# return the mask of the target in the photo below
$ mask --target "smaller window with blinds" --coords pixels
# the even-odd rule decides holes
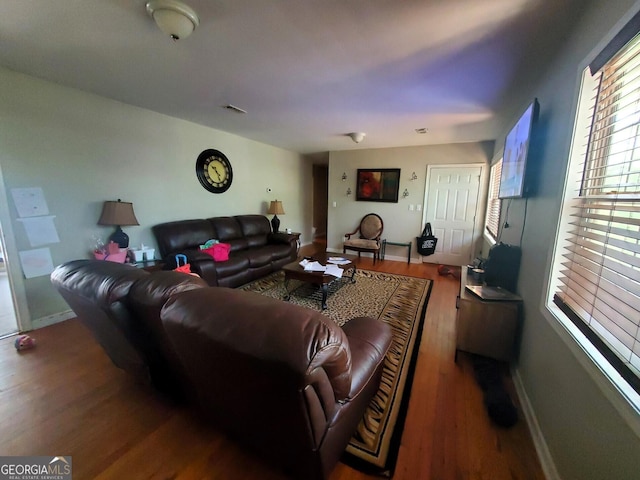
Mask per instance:
[[[501,208],[501,200],[498,198],[499,194],[503,160],[501,159],[491,166],[490,173],[487,207],[485,219],[485,227],[486,231],[493,240],[497,240],[498,236]]]
[[[558,245],[563,248],[557,250],[552,276],[552,300],[583,335],[573,335],[579,343],[586,342],[597,349],[601,356],[591,356],[608,372],[612,366],[618,374],[609,376],[624,392],[628,386],[640,394],[640,36],[635,35],[599,65],[585,70],[567,182],[567,189],[563,203]],[[580,138],[588,140],[585,145],[578,144]]]

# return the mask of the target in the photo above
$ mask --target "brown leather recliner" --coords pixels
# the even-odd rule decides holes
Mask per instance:
[[[294,477],[304,479],[325,479],[339,459],[370,401],[379,387],[383,361],[391,341],[391,328],[384,323],[372,318],[354,318],[341,328],[327,317],[315,311],[250,292],[219,288],[208,288],[181,293],[172,297],[164,306],[161,314],[163,325],[197,393],[198,402],[203,413],[233,437]]]
[[[159,390],[177,399],[182,397],[182,379],[177,378],[175,363],[171,363],[171,355],[158,339],[160,335],[154,328],[152,307],[155,307],[156,324],[160,324],[159,315],[160,309],[169,296],[178,292],[195,288],[203,288],[208,285],[200,278],[175,272],[156,272],[152,275],[145,271],[130,265],[98,260],[74,260],[58,266],[51,274],[52,283],[80,320],[90,331],[115,365],[133,376],[142,383],[150,384]],[[133,309],[130,296],[133,291],[137,302]],[[145,316],[140,315],[145,311],[150,313]]]

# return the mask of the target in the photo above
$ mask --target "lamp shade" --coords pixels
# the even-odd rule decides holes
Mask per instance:
[[[271,221],[273,233],[278,233],[279,230],[280,220],[277,216],[278,214],[282,215],[285,214],[281,201],[276,200],[271,202],[267,212],[269,214],[273,214],[274,216]]]
[[[275,200],[276,201],[271,201],[267,212],[268,214],[281,215],[285,214],[281,201]]]
[[[116,226],[139,225],[139,223],[134,212],[132,203],[128,202],[123,202],[119,199],[116,201],[105,201],[103,207],[101,215],[97,225],[114,225]]]

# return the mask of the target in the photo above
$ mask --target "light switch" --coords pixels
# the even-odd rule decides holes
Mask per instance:
[[[417,204],[416,206],[416,210],[419,212],[420,212],[422,208],[421,204]]]
[[[334,208],[337,207],[337,202],[334,201],[332,204],[332,205]]]
[[[409,211],[414,211],[414,204],[410,204],[409,207]]]

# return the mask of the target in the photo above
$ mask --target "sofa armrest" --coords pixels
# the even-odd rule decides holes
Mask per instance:
[[[390,346],[392,338],[391,328],[386,323],[370,317],[357,317],[346,323],[342,328],[348,339],[352,358],[352,383],[349,398],[355,398],[375,375],[383,361]]]
[[[166,270],[173,270],[177,267],[175,255],[181,254],[185,255],[191,267],[191,272],[198,274],[203,279],[211,286],[217,286],[217,276],[215,266],[215,262],[212,256],[197,249],[191,249],[178,252],[173,252],[167,256],[164,260]]]
[[[289,234],[282,232],[272,233],[268,234],[268,238],[267,239],[268,243],[273,244],[290,244],[294,247],[297,243],[298,235]]]

